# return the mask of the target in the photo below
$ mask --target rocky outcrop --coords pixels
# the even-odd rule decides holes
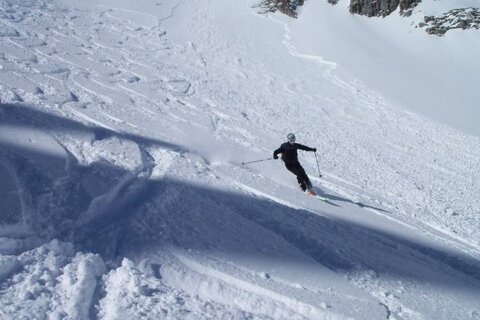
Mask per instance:
[[[424,21],[418,24],[417,27],[424,28],[430,34],[439,36],[443,36],[448,30],[455,29],[467,29],[471,28],[480,29],[480,9],[474,8],[453,9],[439,17],[429,16],[425,16]],[[364,15],[370,17],[384,17],[399,9],[399,13],[404,16],[410,16],[413,10],[422,0],[350,0],[350,13],[355,14]],[[297,18],[297,8],[304,4],[304,0],[262,0],[257,7],[263,13],[279,11],[292,17]],[[337,4],[339,0],[325,0],[329,3],[333,5]]]
[[[258,6],[263,13],[279,11],[292,17],[297,18],[297,10],[298,6],[304,5],[304,0],[262,0]]]
[[[420,23],[418,27],[426,27],[426,31],[430,34],[439,36],[443,36],[447,32],[452,29],[463,29],[463,30],[471,28],[480,29],[480,10],[476,8],[463,8],[461,9],[455,9],[450,11],[439,17],[429,16],[424,16],[424,22]]]
[[[422,0],[351,0],[350,9],[350,13],[356,14],[365,15],[369,17],[378,16],[384,17],[390,14],[398,8],[400,7],[400,14],[407,14],[411,13],[411,9],[417,5]]]
[[[375,16],[386,16],[400,7],[401,14],[407,14],[422,0],[351,0],[350,9],[350,13],[365,15],[370,17]],[[304,4],[304,0],[262,0],[258,6],[263,13],[279,11],[293,17],[297,18],[297,11],[298,7]],[[339,0],[325,0],[329,3],[333,5],[338,3]]]

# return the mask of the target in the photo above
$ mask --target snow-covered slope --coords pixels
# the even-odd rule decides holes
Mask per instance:
[[[135,1],[89,0],[23,1],[1,0],[0,5],[0,219],[0,318],[11,319],[400,319],[478,319],[480,287],[479,176],[480,140],[394,105],[359,79],[342,59],[304,50],[299,35],[302,18],[295,22],[279,15],[260,16],[252,8],[254,2],[235,0],[209,1]],[[242,167],[241,162],[269,158],[290,131],[296,132],[299,142],[318,148],[323,178],[318,177],[314,153],[301,153],[301,159],[318,193],[330,199],[327,203],[301,193],[280,161],[269,160]],[[357,24],[369,24],[349,16]]]
[[[480,31],[475,29],[465,30],[450,30],[443,38],[426,34],[425,29],[417,27],[425,17],[431,15],[438,16],[453,8],[480,7],[480,2],[467,0],[458,1],[440,0],[438,1],[424,1],[415,7],[411,16],[403,17],[397,11],[384,18],[372,18],[347,14],[349,1],[340,1],[335,7],[323,1],[307,1],[302,9],[301,19],[289,20],[287,27],[290,38],[288,42],[296,47],[300,53],[320,56],[327,60],[336,62],[339,69],[353,75],[397,105],[422,114],[469,134],[480,136],[480,111],[478,107],[480,96],[477,85],[480,81],[480,64],[478,60],[480,49]]]

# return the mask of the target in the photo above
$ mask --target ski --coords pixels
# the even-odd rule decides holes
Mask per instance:
[[[309,189],[305,191],[306,194],[315,198],[326,203],[332,204],[329,200],[331,199],[326,198],[316,194],[314,190],[313,189]]]
[[[313,189],[307,189],[305,193],[308,195],[318,199],[322,201],[327,202],[329,199],[326,198],[321,196],[317,195]]]
[[[313,197],[317,198],[317,199],[322,201],[325,202],[329,202],[329,199],[327,198],[322,197],[317,195],[313,195]]]

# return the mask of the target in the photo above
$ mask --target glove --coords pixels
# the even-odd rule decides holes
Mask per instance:
[[[315,152],[318,150],[315,148],[313,148],[312,151]]]

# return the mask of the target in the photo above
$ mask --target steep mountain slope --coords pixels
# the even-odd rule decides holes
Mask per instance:
[[[480,29],[480,9],[477,2],[474,0],[449,1],[443,0],[432,2],[417,0],[343,0],[343,3],[348,5],[348,11],[353,14],[363,15],[369,17],[385,17],[393,13],[397,12],[402,16],[409,17],[414,13],[422,13],[423,10],[416,10],[417,5],[421,3],[421,7],[426,7],[435,8],[435,15],[423,15],[421,21],[416,22],[415,27],[424,27],[429,26],[425,30],[430,34],[439,36],[443,36],[450,30]],[[262,13],[271,13],[279,11],[291,17],[298,18],[298,13],[304,4],[304,0],[261,0],[257,6]],[[335,5],[342,0],[325,0],[330,4]]]
[[[350,75],[340,62],[305,53],[289,31],[298,26],[280,16],[258,16],[249,1],[115,1],[111,0],[4,2],[0,4],[0,94],[0,177],[2,181],[0,244],[0,317],[8,319],[97,319],[219,319],[474,319],[479,317],[478,298],[480,291],[479,172],[480,140],[397,107]],[[296,131],[299,141],[318,148],[323,179],[316,177],[317,167],[312,153],[301,154],[301,159],[318,192],[331,200],[323,202],[300,193],[293,176],[278,162],[269,160],[245,167],[241,161],[267,159],[289,131]]]
[[[480,112],[477,106],[480,96],[476,86],[479,81],[480,65],[477,61],[477,53],[480,49],[479,30],[452,30],[443,37],[432,37],[417,26],[424,16],[438,15],[461,3],[471,3],[467,1],[438,1],[419,4],[412,15],[408,17],[393,14],[385,18],[370,18],[346,14],[348,4],[341,2],[335,6],[319,1],[305,3],[301,19],[288,19],[288,43],[305,56],[320,56],[329,61],[337,62],[337,70],[344,71],[356,77],[369,87],[379,92],[394,105],[422,114],[469,134],[480,136]]]

